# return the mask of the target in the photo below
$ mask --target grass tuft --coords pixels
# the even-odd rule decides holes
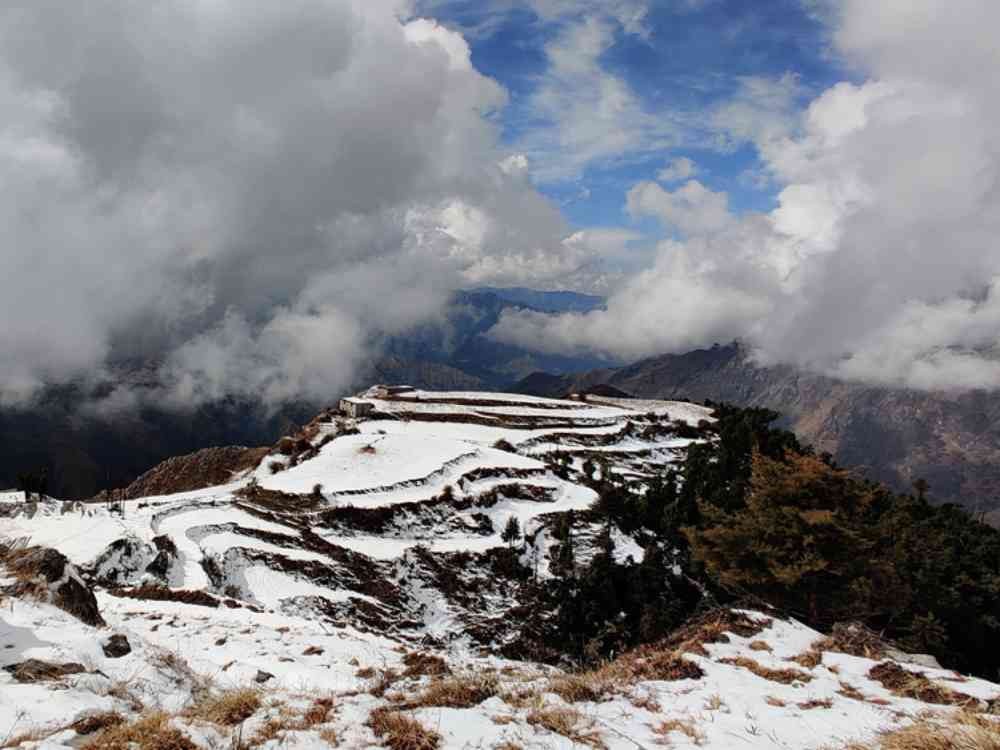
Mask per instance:
[[[436,750],[441,742],[441,736],[436,732],[425,727],[415,719],[399,711],[384,707],[375,708],[370,714],[367,723],[374,733],[378,737],[392,750]]]

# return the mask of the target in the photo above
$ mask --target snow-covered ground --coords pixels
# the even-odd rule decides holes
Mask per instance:
[[[873,735],[921,713],[928,705],[894,695],[868,676],[873,661],[827,651],[812,668],[789,662],[821,637],[794,621],[768,621],[752,638],[735,635],[682,656],[702,669],[702,677],[676,680],[620,679],[597,696],[568,703],[550,681],[559,674],[546,666],[500,659],[494,646],[520,623],[512,583],[494,577],[488,556],[506,545],[500,534],[512,516],[524,534],[518,558],[540,578],[548,576],[555,518],[571,511],[585,511],[597,497],[581,472],[587,461],[617,476],[642,477],[680,459],[691,440],[677,436],[673,420],[696,425],[711,414],[695,404],[592,398],[587,402],[480,393],[412,391],[381,399],[374,390],[362,395],[376,410],[368,420],[329,414],[291,451],[277,448],[254,469],[222,486],[125,502],[122,514],[104,505],[48,501],[25,504],[21,493],[0,493],[0,541],[18,539],[60,551],[92,581],[106,628],[92,628],[46,602],[21,594],[0,599],[0,668],[36,660],[78,666],[76,673],[45,681],[25,682],[0,669],[0,746],[76,748],[84,742],[69,725],[83,716],[114,711],[129,719],[156,708],[178,715],[172,720],[198,748],[362,748],[385,744],[366,723],[374,708],[397,705],[451,748],[647,748],[658,746],[819,748]],[[417,650],[441,656],[463,679],[492,673],[493,694],[460,709],[417,700],[431,676],[400,677],[406,655]],[[265,702],[237,729],[200,720],[195,707],[204,695],[258,686]],[[984,701],[997,698],[1000,687],[940,670],[922,670],[933,680]],[[797,669],[808,678],[777,683],[725,658],[749,658],[764,669]],[[306,727],[295,715],[319,696],[332,696],[332,710]],[[641,561],[644,550],[633,537],[614,529],[615,556]],[[126,636],[132,653],[114,658],[101,648],[111,634]],[[579,527],[580,557],[598,528]],[[384,695],[375,689],[388,670],[396,675]],[[562,730],[545,716],[562,711]],[[280,716],[282,729],[264,733]]]

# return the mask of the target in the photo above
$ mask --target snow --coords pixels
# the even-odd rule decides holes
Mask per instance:
[[[694,424],[709,417],[708,409],[691,404],[590,397],[587,403],[504,394],[413,391],[392,399],[359,396],[399,419],[343,420],[321,425],[321,436],[356,424],[362,434],[337,436],[312,457],[272,475],[267,464],[289,457],[267,456],[250,476],[220,486],[127,502],[122,517],[100,504],[24,503],[21,493],[1,493],[0,539],[28,537],[32,543],[57,548],[76,565],[87,567],[120,538],[141,542],[135,561],[109,557],[106,566],[136,567],[127,580],[153,577],[144,571],[154,536],[168,536],[178,550],[166,584],[238,599],[233,608],[119,597],[98,588],[96,601],[109,627],[94,629],[45,603],[9,596],[0,608],[0,667],[33,658],[59,663],[78,662],[87,672],[57,682],[21,684],[0,670],[0,742],[27,730],[52,730],[52,735],[24,748],[70,748],[80,741],[66,725],[84,714],[111,710],[135,716],[128,694],[148,708],[176,712],[191,704],[195,679],[209,681],[217,690],[253,685],[259,671],[274,675],[265,685],[269,705],[245,722],[244,738],[288,707],[307,707],[315,695],[333,695],[336,709],[327,723],[347,748],[379,746],[365,720],[388,699],[372,696],[366,670],[399,669],[403,651],[421,649],[442,655],[460,672],[514,667],[521,677],[500,671],[505,690],[537,689],[551,668],[487,656],[464,628],[463,616],[488,619],[504,614],[503,590],[484,595],[477,612],[463,611],[422,571],[424,557],[413,553],[418,544],[432,553],[483,553],[505,544],[499,534],[512,516],[531,543],[522,544],[519,558],[545,579],[552,545],[551,514],[585,510],[597,497],[577,473],[561,479],[545,461],[547,452],[568,452],[578,470],[589,456],[599,455],[613,474],[635,476],[660,470],[681,457],[690,440],[671,437],[639,438],[649,412]],[[575,703],[584,730],[595,732],[609,750],[694,745],[692,739],[675,731],[664,737],[654,728],[673,718],[691,723],[703,748],[821,748],[867,738],[919,715],[927,705],[895,696],[866,676],[874,661],[827,651],[806,681],[783,685],[720,661],[728,657],[749,657],[766,667],[799,669],[787,659],[807,651],[821,635],[793,620],[774,619],[759,635],[707,645],[708,656],[688,654],[706,673],[698,680],[638,682],[599,702]],[[442,735],[442,748],[494,747],[507,741],[525,747],[574,748],[574,742],[527,720],[529,710],[494,698],[466,709],[424,707],[407,713]],[[235,746],[230,730],[180,718],[172,720],[203,750]],[[927,677],[986,701],[1000,696],[1000,686],[972,678],[958,683],[948,670],[920,669]],[[264,488],[305,496],[321,483],[323,499],[259,502],[238,493],[253,478]],[[286,732],[265,748],[328,748],[316,728]],[[613,528],[616,559],[642,561],[645,552],[635,538]],[[363,510],[383,526],[326,521],[324,512],[349,506]],[[100,645],[111,633],[125,634],[134,650],[122,659],[106,658]],[[575,527],[581,558],[601,530],[599,523]],[[541,690],[537,705],[567,707],[558,696]],[[384,627],[360,617],[364,611],[395,616]],[[876,701],[858,701],[840,694],[843,682]],[[409,679],[393,688],[412,696],[425,682]],[[405,412],[431,414],[446,421],[404,419]],[[492,497],[483,495],[513,483],[522,490]],[[801,703],[829,699],[830,708],[804,708]],[[500,439],[513,445],[515,453],[493,448]],[[489,425],[460,421],[471,417],[494,420]],[[453,500],[438,497],[451,485]],[[750,647],[758,639],[772,650]]]

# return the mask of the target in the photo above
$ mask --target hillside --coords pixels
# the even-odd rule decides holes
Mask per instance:
[[[642,398],[683,398],[698,402],[709,400],[774,409],[782,415],[784,425],[821,451],[831,452],[842,465],[852,466],[904,492],[920,477],[928,481],[935,501],[954,502],[975,511],[993,511],[1000,508],[1000,396],[986,392],[930,393],[845,382],[804,373],[787,366],[756,367],[737,344],[648,359],[622,368],[596,370],[580,375],[531,375],[513,389],[521,392],[555,396],[605,383]]]
[[[713,441],[711,412],[688,403],[591,397],[586,402],[471,392],[437,392],[372,388],[352,401],[359,418],[331,409],[279,441],[247,470],[242,453],[186,458],[152,473],[148,491],[163,491],[177,467],[208,467],[201,482],[214,481],[227,462],[234,472],[224,484],[127,500],[119,507],[0,495],[0,735],[8,747],[123,749],[134,739],[142,749],[383,747],[400,750],[447,748],[627,748],[660,746],[834,748],[872,740],[878,732],[952,721],[983,722],[974,712],[996,707],[1000,686],[939,668],[932,659],[906,656],[862,629],[843,629],[831,639],[774,611],[706,607],[685,627],[584,670],[570,669],[572,633],[553,627],[560,602],[539,594],[565,576],[567,545],[576,547],[568,565],[585,575],[605,552],[640,578],[651,555],[660,560],[652,570],[677,597],[695,591],[685,559],[640,528],[622,528],[593,510],[598,480],[645,493],[655,477],[684,461],[688,451]],[[512,519],[517,519],[518,535],[506,537]]]

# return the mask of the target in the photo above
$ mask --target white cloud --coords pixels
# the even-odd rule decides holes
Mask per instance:
[[[602,16],[593,15],[566,25],[545,48],[548,67],[526,105],[531,126],[519,146],[531,156],[535,177],[543,183],[574,179],[589,165],[602,165],[660,151],[679,143],[679,127],[669,114],[649,112],[639,97],[623,78],[605,69],[600,58],[614,42],[617,27]]]
[[[697,175],[698,171],[697,165],[690,159],[686,157],[680,157],[673,160],[664,167],[657,175],[657,180],[664,183],[671,183],[685,181]]]
[[[708,234],[720,231],[735,221],[728,208],[728,195],[723,192],[714,192],[696,180],[690,180],[682,186],[671,192],[652,182],[639,183],[630,190],[627,196],[627,210],[633,217],[650,216],[658,218],[664,225],[674,228],[687,235]]]
[[[44,1],[0,9],[0,224],[4,235],[0,251],[0,399],[26,399],[41,383],[97,376],[110,361],[149,356],[161,362],[164,385],[185,402],[235,392],[280,399],[293,395],[326,397],[346,383],[355,364],[379,337],[438,314],[449,290],[519,257],[553,266],[567,229],[556,208],[532,189],[517,159],[504,162],[492,113],[506,105],[506,91],[474,69],[463,37],[427,20],[400,21],[401,4],[392,0],[292,0],[288,2],[209,0],[162,4],[111,0],[94,6]]]
[[[663,243],[656,263],[610,299],[606,312],[555,318],[511,316],[494,333],[510,341],[542,341],[551,350],[597,349],[629,358],[739,337],[753,346],[762,362],[787,362],[834,375],[921,388],[1000,387],[1000,288],[1000,130],[1000,77],[1000,50],[993,31],[1000,22],[1000,5],[969,0],[956,3],[945,0],[845,0],[834,35],[838,48],[866,79],[860,83],[840,83],[817,95],[801,116],[795,106],[803,93],[792,76],[770,84],[753,78],[744,82],[744,92],[715,112],[714,121],[732,145],[749,141],[758,148],[767,176],[781,186],[777,209],[766,215],[745,215],[737,221],[716,220],[725,204],[718,195],[687,186],[671,192],[647,182],[630,191],[629,208],[654,215],[687,235],[682,243]]]

